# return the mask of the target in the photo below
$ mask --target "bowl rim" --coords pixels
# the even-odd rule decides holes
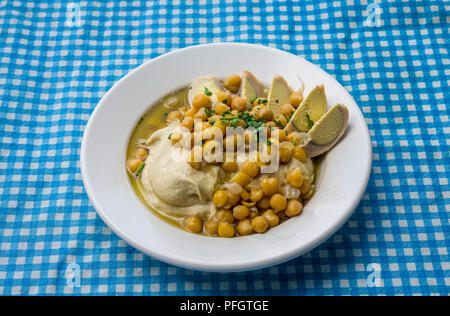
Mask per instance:
[[[96,198],[86,174],[87,162],[86,141],[89,137],[93,122],[106,100],[115,88],[122,82],[126,80],[147,65],[169,57],[173,55],[204,47],[219,46],[236,46],[242,48],[251,47],[268,51],[273,53],[282,54],[300,59],[328,78],[341,89],[341,91],[357,105],[357,103],[350,94],[336,79],[321,68],[302,57],[276,48],[256,44],[229,42],[224,43],[210,43],[190,46],[180,49],[176,49],[146,61],[130,71],[124,76],[114,83],[104,95],[95,107],[87,123],[83,134],[80,153],[80,166],[82,179],[86,192],[96,211],[100,217],[111,230],[128,244],[145,254],[164,262],[183,268],[212,272],[229,272],[246,271],[265,268],[291,260],[300,256],[310,251],[319,246],[327,240],[346,223],[359,204],[368,184],[371,172],[372,160],[372,149],[370,136],[368,127],[360,108],[357,106],[359,119],[363,121],[363,126],[365,130],[364,136],[368,145],[367,161],[366,162],[367,168],[362,175],[363,179],[363,184],[358,189],[350,205],[334,224],[329,226],[320,237],[310,241],[280,255],[267,258],[254,262],[242,262],[239,267],[229,264],[217,264],[212,267],[188,258],[176,258],[176,256],[166,256],[146,248],[142,246],[131,238],[128,234],[119,228],[109,217]]]

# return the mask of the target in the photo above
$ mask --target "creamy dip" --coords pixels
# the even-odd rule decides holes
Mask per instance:
[[[145,166],[142,172],[141,181],[144,190],[143,195],[149,205],[156,211],[172,217],[179,217],[191,215],[198,215],[202,217],[211,217],[215,212],[215,207],[212,201],[215,186],[218,179],[219,166],[209,165],[205,170],[197,170],[191,167],[185,160],[186,152],[179,147],[172,144],[168,136],[175,131],[176,126],[170,126],[157,131],[151,136],[147,142],[149,151]]]

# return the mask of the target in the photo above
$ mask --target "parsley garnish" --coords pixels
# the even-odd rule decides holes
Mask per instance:
[[[256,97],[255,97],[251,99],[250,102],[252,105],[253,103],[257,98],[258,97]]]
[[[214,122],[216,121],[212,120],[208,122],[210,123],[209,124],[212,126],[216,123]]]
[[[208,96],[211,96],[212,94],[212,93],[206,86],[204,89],[204,94]]]
[[[308,122],[309,128],[313,128],[311,127],[315,124],[314,123],[311,119],[308,113],[305,114]]]
[[[208,117],[209,117],[215,114],[215,111],[211,109],[207,108],[205,108],[205,112]]]
[[[268,102],[267,99],[261,99],[263,98],[259,99],[258,100],[258,104],[264,104]]]
[[[272,144],[270,140],[268,138],[267,141],[267,145],[271,146],[270,145]]]
[[[171,136],[174,134],[172,133],[171,132],[168,136],[168,139],[171,139]]]
[[[284,128],[284,125],[280,122],[282,121],[276,120],[273,121],[282,128]]]

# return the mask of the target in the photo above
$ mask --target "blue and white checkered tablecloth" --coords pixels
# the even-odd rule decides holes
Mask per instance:
[[[268,0],[236,1],[74,1],[70,2],[48,1],[2,0],[0,7],[0,295],[41,294],[260,295],[444,295],[450,294],[449,225],[450,198],[449,177],[449,149],[450,135],[449,112],[449,47],[450,3],[446,1],[307,1]],[[97,215],[85,192],[81,179],[79,157],[82,134],[91,113],[100,99],[110,87],[129,71],[147,60],[175,49],[201,43],[227,41],[256,43],[276,47],[301,56],[317,64],[341,82],[357,101],[369,126],[373,149],[373,168],[368,187],[357,210],[347,223],[329,240],[308,254],[280,265],[252,272],[221,274],[196,272],[171,266],[146,256],[129,246],[109,229]]]

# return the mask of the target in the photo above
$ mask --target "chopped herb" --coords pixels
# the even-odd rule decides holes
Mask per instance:
[[[297,146],[297,144],[294,140],[293,145],[296,146]]]
[[[236,128],[240,121],[238,118],[234,118],[236,119],[231,120],[230,126],[234,128]]]
[[[267,141],[267,145],[271,146],[270,145],[272,144],[270,140],[268,138]]]
[[[204,94],[208,96],[211,96],[212,94],[212,93],[206,86],[204,89]]]
[[[207,108],[205,108],[205,112],[208,117],[209,117],[215,114],[215,111],[211,109]]]
[[[135,174],[137,176],[141,173],[145,165],[145,162],[142,162],[138,168]]]
[[[283,114],[287,121],[289,122],[290,121],[290,117],[284,114]]]
[[[280,122],[282,121],[276,120],[273,121],[282,128],[284,128],[284,125]]]
[[[226,98],[222,100],[222,103],[227,104],[228,103],[228,99]]]
[[[210,123],[209,124],[212,126],[216,123],[214,122],[216,121],[212,120],[208,122]]]
[[[286,131],[284,131],[287,137],[288,133],[287,131]]]
[[[172,139],[171,138],[173,134],[174,133],[170,133],[168,136],[168,139]]]
[[[257,98],[258,97],[256,97],[255,97],[251,99],[250,102],[252,105],[253,103]]]
[[[144,119],[144,117],[141,117],[138,122],[139,125]]]
[[[258,100],[258,104],[264,104],[268,102],[267,99],[263,99],[261,98],[259,99]]]
[[[164,116],[167,117],[168,115],[168,113],[164,113]]]
[[[233,114],[228,110],[227,110],[223,112],[222,115],[223,116],[227,115],[228,114]]]
[[[308,122],[309,128],[312,128],[313,127],[314,123],[311,119],[308,113],[305,114]]]

